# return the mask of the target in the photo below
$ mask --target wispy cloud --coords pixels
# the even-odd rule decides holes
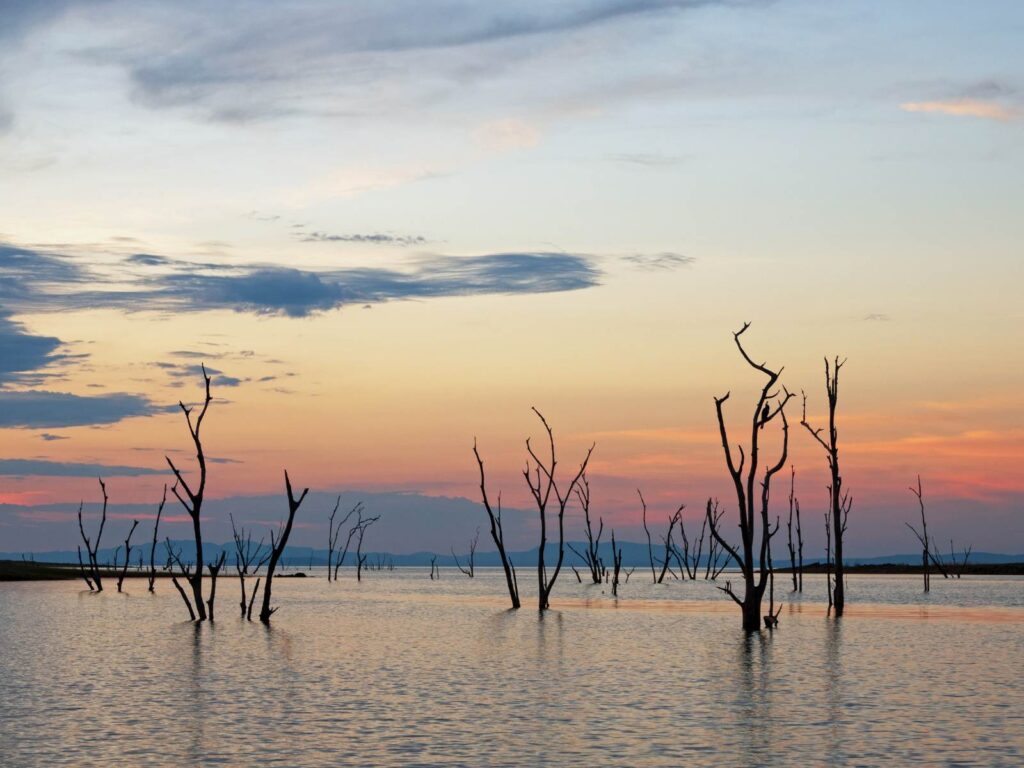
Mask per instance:
[[[330,234],[322,232],[313,232],[305,233],[296,233],[296,238],[303,242],[333,242],[380,245],[414,246],[428,243],[425,237],[418,235],[396,235],[380,233],[366,234]]]
[[[899,106],[903,111],[918,113],[929,113],[960,117],[970,117],[1004,122],[1016,119],[1021,115],[1020,109],[995,102],[968,98],[959,99],[911,102],[904,102]]]
[[[641,270],[648,271],[662,271],[673,270],[692,265],[697,260],[693,256],[671,252],[664,252],[655,254],[634,254],[623,256],[622,260]]]

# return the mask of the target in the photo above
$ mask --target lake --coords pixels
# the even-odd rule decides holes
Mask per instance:
[[[794,600],[780,575],[776,594],[785,604],[777,631],[744,636],[737,608],[708,581],[651,584],[650,573],[638,568],[615,602],[602,586],[582,584],[564,570],[543,619],[534,611],[533,573],[521,569],[524,609],[509,612],[500,570],[480,569],[473,580],[445,568],[439,581],[430,581],[427,568],[371,572],[358,584],[349,568],[332,584],[315,568],[313,578],[275,580],[275,602],[280,608],[270,628],[239,620],[237,580],[221,577],[215,624],[192,625],[169,581],[158,580],[156,596],[146,593],[144,579],[125,582],[130,594],[89,594],[78,581],[0,584],[0,762],[5,766],[173,765],[408,766],[953,765],[1018,766],[1024,763],[1024,577],[969,577],[954,582],[933,578],[932,593],[922,595],[920,576],[851,576],[848,615],[838,622],[825,617],[823,576],[806,576],[804,598]]]

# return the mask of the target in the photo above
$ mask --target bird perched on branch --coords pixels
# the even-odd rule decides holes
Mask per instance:
[[[768,420],[770,412],[770,408],[768,403],[765,403],[762,411],[760,423],[760,428],[764,429],[763,428]]]

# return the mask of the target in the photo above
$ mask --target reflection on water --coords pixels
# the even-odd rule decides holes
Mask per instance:
[[[448,573],[431,583],[426,571],[396,571],[329,584],[322,578],[280,581],[280,609],[271,628],[241,621],[232,613],[235,584],[226,579],[216,625],[182,623],[180,599],[164,581],[151,597],[140,580],[129,595],[90,595],[71,582],[0,585],[0,765],[20,766],[119,764],[134,765],[551,765],[1021,765],[1024,757],[1024,694],[1017,682],[1024,662],[1024,580],[1007,578],[935,583],[925,603],[913,576],[852,578],[849,586],[860,601],[841,622],[827,619],[813,592],[786,607],[779,631],[746,636],[734,607],[707,583],[655,586],[633,577],[618,608],[600,587],[564,581],[555,592],[552,611],[541,619],[534,610],[508,611],[501,572],[483,571],[473,580]]]

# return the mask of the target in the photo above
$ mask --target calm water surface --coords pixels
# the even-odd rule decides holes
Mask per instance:
[[[501,572],[483,569],[471,580],[448,571],[431,583],[424,568],[372,573],[359,585],[349,571],[337,585],[318,578],[275,580],[278,611],[271,629],[237,619],[237,582],[221,579],[215,626],[183,623],[183,605],[166,580],[152,597],[141,580],[128,583],[130,594],[89,595],[75,582],[0,584],[0,764],[6,766],[175,765],[385,766],[892,765],[1023,765],[1024,753],[1024,579],[996,577],[933,582],[933,592],[923,597],[916,577],[851,577],[849,615],[839,622],[824,617],[822,580],[809,576],[803,601],[792,602],[781,581],[779,595],[786,601],[780,630],[744,637],[736,608],[707,582],[653,585],[638,568],[617,605],[598,587],[577,584],[571,571],[559,581],[549,613],[541,620],[531,607],[508,612]]]

